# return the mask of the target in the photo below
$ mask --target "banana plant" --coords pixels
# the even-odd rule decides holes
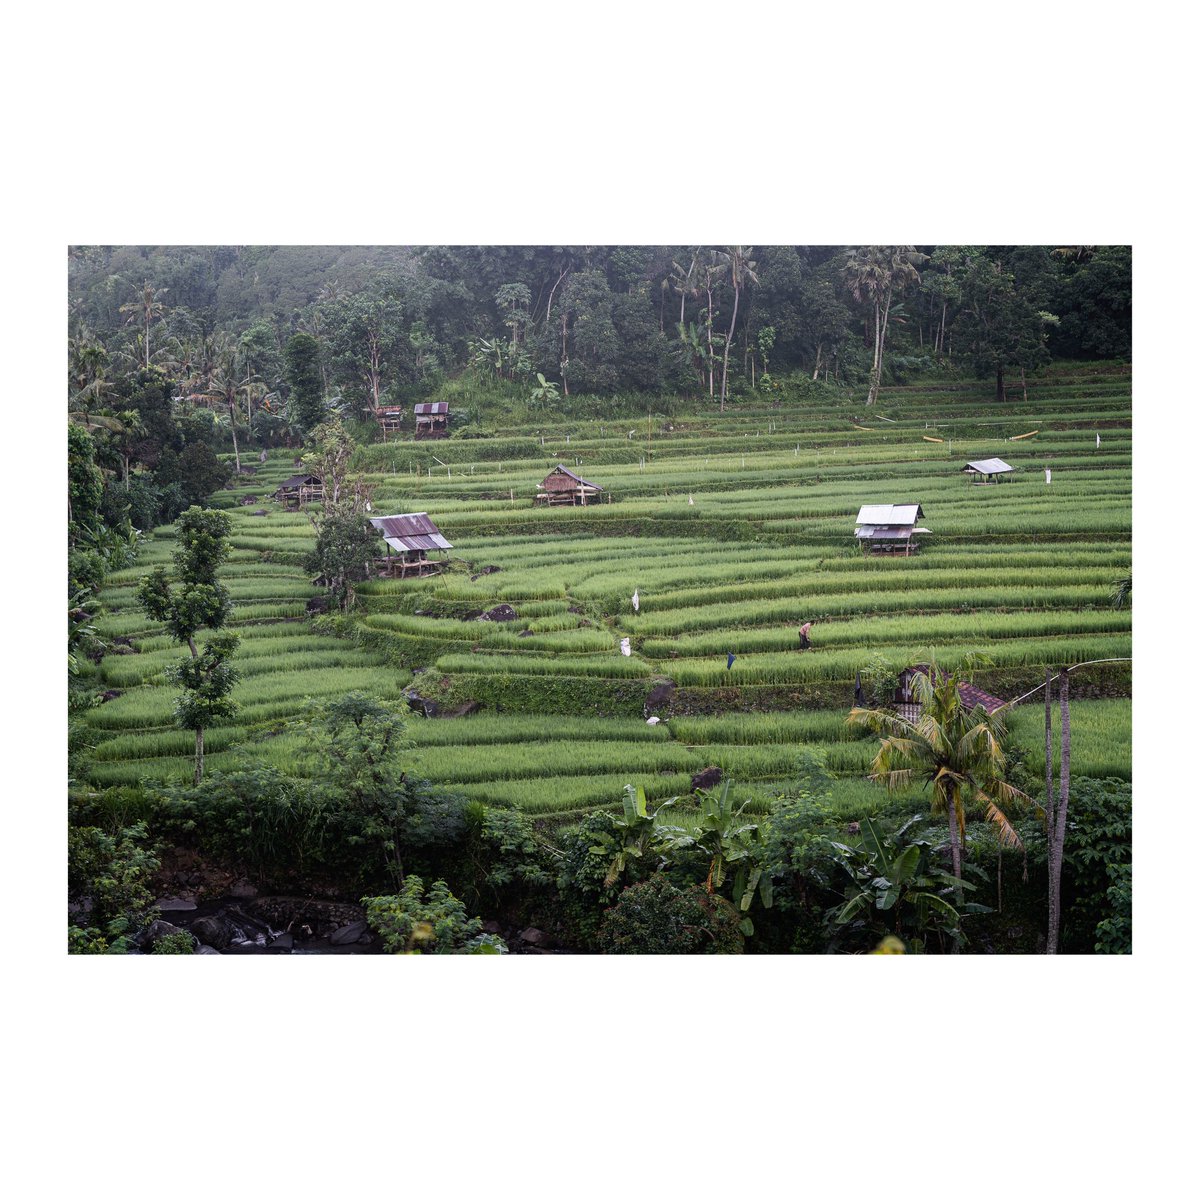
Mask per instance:
[[[962,918],[966,914],[991,911],[981,904],[969,903],[952,904],[946,897],[953,896],[958,882],[953,874],[942,869],[937,863],[932,841],[919,836],[910,836],[910,831],[919,828],[924,818],[920,815],[909,819],[889,836],[870,817],[862,820],[860,843],[854,847],[832,843],[838,862],[848,876],[843,902],[830,910],[829,919],[836,934],[866,927],[873,938],[893,933],[920,950],[930,933],[947,936],[960,945],[963,941]],[[974,891],[974,883],[961,882],[964,891]]]
[[[740,911],[747,914],[757,893],[766,909],[773,905],[772,877],[763,870],[764,850],[763,826],[743,815],[748,801],[736,808],[730,796],[730,781],[726,779],[719,793],[709,792],[700,794],[699,820],[694,827],[659,824],[659,848],[668,856],[696,849],[711,859],[705,885],[710,895],[721,890],[732,871],[731,889],[733,901]],[[743,918],[742,929],[748,935],[753,933],[753,923],[748,915]]]
[[[604,833],[589,849],[589,853],[596,856],[611,856],[603,886],[610,889],[624,875],[632,860],[643,858],[650,850],[655,831],[658,814],[664,809],[675,803],[675,798],[667,800],[653,813],[649,812],[644,788],[626,784],[622,797],[622,811],[621,815],[607,814],[613,831]]]

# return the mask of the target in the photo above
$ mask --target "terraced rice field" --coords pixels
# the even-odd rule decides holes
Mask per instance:
[[[979,652],[993,663],[978,681],[1000,697],[1013,698],[1040,680],[1043,666],[1127,658],[1132,654],[1131,614],[1110,608],[1109,589],[1130,567],[1132,427],[1128,371],[1105,365],[1055,370],[1030,388],[1030,401],[998,406],[976,385],[885,390],[874,414],[836,401],[800,410],[746,401],[726,413],[608,426],[598,422],[498,430],[494,437],[377,444],[359,452],[380,512],[428,511],[455,547],[451,569],[438,578],[366,583],[352,628],[338,636],[305,617],[305,602],[317,593],[298,565],[314,536],[308,519],[262,499],[293,469],[290,456],[273,455],[255,477],[215,497],[234,518],[233,554],[225,575],[235,598],[239,718],[206,734],[210,770],[247,757],[296,762],[291,722],[313,701],[356,688],[395,701],[411,686],[449,710],[475,699],[483,708],[468,718],[410,721],[414,768],[445,788],[555,817],[614,801],[625,782],[641,782],[653,798],[686,791],[693,772],[718,764],[757,805],[792,786],[801,747],[819,750],[839,778],[834,802],[848,814],[866,814],[892,802],[863,778],[873,748],[845,728],[855,675],[876,654],[900,664],[934,655],[948,665]],[[129,638],[138,652],[108,655],[95,669],[103,686],[121,693],[88,714],[96,742],[90,781],[100,785],[189,775],[191,740],[171,725],[172,693],[161,672],[180,652],[136,611],[135,580],[171,554],[171,530],[160,530],[133,567],[110,580],[100,633]],[[1110,699],[1079,699],[1075,707],[1075,772],[1130,775],[1128,664],[1111,663],[1074,676]],[[864,558],[853,541],[854,518],[861,503],[921,502],[930,534],[914,558]],[[559,461],[607,489],[605,502],[584,509],[534,508],[535,485]],[[1004,484],[975,487],[959,471],[967,461],[996,455],[1018,468]],[[1012,719],[1033,770],[1041,760],[1038,698]],[[676,688],[658,726],[645,725],[647,696],[668,679]],[[516,608],[512,622],[476,619],[500,602]],[[798,652],[796,628],[814,619],[812,651]]]

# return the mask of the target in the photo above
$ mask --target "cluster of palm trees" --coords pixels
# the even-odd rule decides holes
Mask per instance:
[[[112,355],[87,327],[81,324],[69,339],[69,388],[71,416],[89,429],[102,428],[119,436],[130,435],[136,414],[111,412],[109,402],[114,389],[114,373],[160,367],[177,386],[180,397],[192,406],[209,410],[214,423],[228,429],[232,439],[236,467],[240,472],[239,422],[250,428],[257,408],[270,411],[280,394],[281,380],[274,375],[250,338],[237,338],[228,332],[172,331],[171,312],[165,303],[166,289],[154,289],[147,280],[136,299],[119,307],[134,335],[132,342]]]
[[[717,346],[723,346],[720,375],[720,410],[724,411],[728,390],[729,353],[733,342],[742,291],[758,281],[752,247],[731,246],[723,249],[696,247],[686,270],[679,262],[672,262],[672,272],[664,284],[680,296],[680,312],[677,327],[685,358],[696,372],[702,387],[706,377],[710,398],[716,395]],[[715,319],[719,314],[714,305],[714,293],[727,278],[734,291],[733,310],[728,328],[723,334],[715,329]],[[700,308],[697,320],[690,323],[686,320],[686,305],[691,298]]]

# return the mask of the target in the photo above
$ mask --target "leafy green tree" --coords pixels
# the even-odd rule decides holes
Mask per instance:
[[[380,849],[382,864],[399,887],[404,882],[402,855],[406,816],[414,794],[404,769],[403,755],[410,745],[404,738],[404,720],[398,713],[360,692],[352,692],[328,702],[313,720],[312,730],[319,762],[321,786],[336,802],[349,808],[357,819],[355,837]]]
[[[995,376],[997,403],[1005,400],[1005,374],[1009,369],[1032,370],[1050,360],[1046,344],[1048,330],[1058,320],[1053,315],[1037,309],[1009,272],[998,262],[981,255],[972,255],[968,260],[960,282],[961,306],[955,325],[960,344],[970,356],[979,377]]]
[[[932,788],[931,810],[947,819],[955,880],[962,881],[962,840],[965,836],[965,811],[968,803],[986,803],[986,817],[997,824],[1002,845],[1022,849],[1022,842],[999,803],[1030,802],[1028,796],[1004,780],[1008,762],[1003,749],[1004,727],[1000,713],[989,714],[980,704],[969,709],[958,688],[962,679],[957,672],[942,671],[931,661],[928,674],[915,673],[912,679],[913,696],[922,711],[912,722],[888,710],[854,708],[846,720],[883,736],[873,764],[871,778],[886,785],[889,791],[904,790],[919,780]]]
[[[347,511],[325,514],[318,523],[315,549],[305,556],[304,567],[323,581],[341,610],[347,611],[353,606],[355,595],[354,584],[370,577],[374,558],[378,550],[378,535],[366,516]]]
[[[397,381],[402,377],[407,360],[403,307],[397,297],[381,287],[370,291],[350,294],[327,307],[331,356],[335,375],[350,393],[363,399],[367,408],[377,410],[391,381]]]
[[[558,398],[558,385],[552,381],[548,381],[542,373],[538,372],[536,376],[538,381],[537,385],[530,394],[530,401],[533,406],[538,408],[545,407],[552,408],[554,403]]]
[[[181,727],[195,730],[195,784],[199,784],[203,774],[204,729],[214,721],[230,716],[235,708],[229,696],[238,674],[227,664],[237,645],[237,635],[225,634],[211,638],[202,652],[196,644],[196,635],[203,629],[219,630],[227,620],[233,606],[227,589],[217,579],[217,572],[228,556],[231,521],[226,513],[191,507],[176,521],[177,543],[174,553],[176,588],[172,587],[162,566],[139,581],[138,600],[149,617],[165,623],[173,639],[188,646],[192,657],[172,670],[173,679],[186,690],[176,705],[176,718]]]
[[[207,442],[191,440],[187,443],[180,454],[169,448],[162,453],[155,476],[160,485],[177,488],[184,506],[202,506],[210,495],[230,479],[228,464],[221,462]],[[167,511],[161,513],[165,519],[171,519],[176,513]]]
[[[103,475],[96,464],[96,447],[93,437],[83,428],[71,421],[68,425],[68,540],[73,545],[79,538],[81,531],[92,529],[98,524],[104,485]]]
[[[298,332],[288,339],[284,350],[285,376],[288,387],[288,414],[292,425],[304,435],[322,419],[324,389],[322,376],[320,344],[312,334]]]

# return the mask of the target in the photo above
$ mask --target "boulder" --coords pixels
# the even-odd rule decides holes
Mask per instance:
[[[517,619],[518,615],[515,609],[510,605],[502,603],[482,613],[478,620],[501,622],[505,622]]]
[[[530,927],[521,931],[519,935],[520,940],[528,945],[537,946],[543,946],[549,943],[550,939],[548,935],[541,930],[534,927]]]
[[[716,786],[721,780],[723,776],[722,768],[716,766],[710,766],[693,776],[691,782],[692,791],[701,790],[708,790]]]
[[[209,916],[198,919],[192,926],[193,933],[203,943],[211,946],[218,950],[222,950],[228,947],[231,941],[232,933],[228,920],[221,916]]]
[[[290,953],[294,947],[294,939],[292,934],[286,932],[281,934],[269,943],[267,947],[268,952],[281,953]]]
[[[201,944],[195,952],[199,954],[220,955],[219,951],[210,946]]]
[[[177,911],[194,911],[198,907],[194,896],[182,896],[166,897],[155,902],[157,906],[162,912]]]
[[[237,881],[229,887],[229,895],[235,898],[242,899],[253,899],[257,897],[258,893],[258,889],[248,881],[243,879]]]
[[[160,919],[153,922],[139,933],[134,939],[134,944],[143,949],[150,949],[159,939],[176,934],[188,932],[180,927]]]
[[[334,930],[329,939],[332,945],[347,945],[357,942],[362,935],[368,932],[367,922],[363,920],[358,920]]]

